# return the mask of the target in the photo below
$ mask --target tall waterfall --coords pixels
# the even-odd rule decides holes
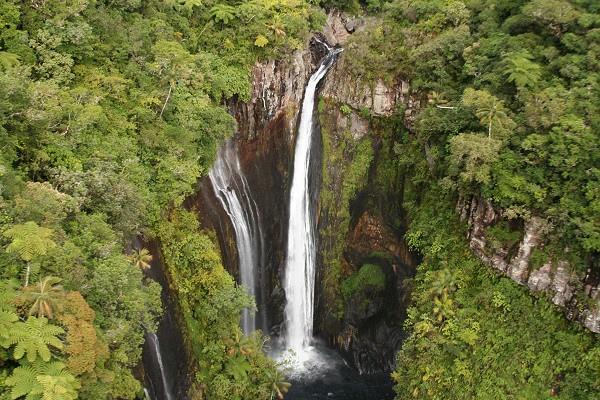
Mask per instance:
[[[259,265],[263,253],[262,244],[262,235],[257,206],[250,194],[247,181],[241,169],[234,142],[231,140],[219,151],[217,159],[209,173],[209,177],[216,195],[231,221],[234,229],[238,254],[238,262],[241,284],[247,288],[249,294],[254,296],[256,292],[256,285],[255,278],[259,272]],[[241,323],[244,334],[248,335],[256,329],[256,320],[249,310],[244,310]]]
[[[310,78],[305,91],[296,140],[293,175],[290,196],[290,201],[286,264],[284,285],[287,301],[285,312],[285,339],[286,347],[300,353],[304,347],[309,346],[313,330],[313,320],[315,261],[316,251],[315,238],[314,208],[311,202],[309,190],[310,151],[312,135],[314,104],[316,87],[332,65],[341,49],[334,49],[328,48],[329,52],[318,69]]]
[[[162,386],[165,400],[172,400],[173,398],[171,390],[166,377],[158,338],[154,332],[148,332],[147,335],[151,348],[152,354],[155,359],[155,361],[158,365],[160,373]],[[163,398],[158,393],[154,393],[159,398]],[[146,396],[148,396],[147,393],[146,391]]]

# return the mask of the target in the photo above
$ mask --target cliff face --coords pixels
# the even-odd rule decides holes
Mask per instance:
[[[228,103],[230,113],[237,119],[238,129],[234,138],[241,169],[247,182],[249,194],[257,208],[264,242],[264,255],[258,274],[257,303],[264,320],[259,326],[265,333],[278,335],[283,318],[285,296],[281,284],[284,272],[288,214],[287,205],[288,180],[292,169],[293,146],[299,110],[307,81],[322,56],[320,46],[313,43],[308,50],[294,52],[288,59],[255,64],[252,71],[251,99],[247,102],[232,100]],[[217,233],[225,265],[234,276],[238,276],[236,243],[233,227],[215,196],[209,179],[205,177],[196,196],[188,201],[188,206],[196,209],[203,228],[214,229]]]
[[[548,227],[541,216],[533,216],[522,222],[521,239],[516,245],[511,246],[493,245],[487,230],[498,223],[502,218],[501,214],[491,203],[476,197],[471,199],[460,199],[457,205],[457,211],[469,225],[468,236],[471,250],[485,263],[502,272],[519,284],[528,286],[532,291],[550,291],[552,303],[564,308],[567,318],[580,324],[594,332],[600,332],[600,275],[599,277],[600,265],[591,265],[584,274],[579,273],[565,260],[550,260],[535,268],[532,258],[533,251],[543,246],[544,232]]]
[[[378,372],[392,369],[395,355],[404,337],[402,326],[410,293],[403,281],[413,275],[419,258],[409,251],[402,237],[409,223],[398,206],[390,213],[390,203],[401,204],[402,188],[397,188],[397,193],[382,199],[373,184],[382,149],[382,141],[371,117],[393,116],[402,108],[405,127],[410,130],[420,105],[418,94],[412,93],[407,82],[363,84],[348,73],[344,51],[322,83],[319,94],[318,123],[321,129],[316,175],[320,193],[317,204],[319,247],[316,296],[315,333],[342,350],[350,362],[363,372]],[[284,272],[288,214],[287,198],[295,132],[305,85],[322,56],[323,47],[314,41],[308,50],[295,52],[289,59],[254,65],[252,73],[252,91],[250,102],[229,101],[229,109],[238,121],[237,144],[241,167],[248,182],[250,194],[258,206],[265,242],[265,254],[259,275],[261,298],[256,300],[266,308],[264,331],[276,335],[280,332],[286,297],[281,286]],[[472,251],[485,262],[533,290],[552,290],[554,302],[566,308],[568,317],[596,332],[600,330],[599,277],[579,277],[572,273],[564,260],[546,264],[535,270],[531,268],[531,250],[542,243],[541,219],[533,218],[521,225],[522,239],[515,250],[493,246],[486,232],[501,216],[492,205],[479,199],[460,199],[457,210],[470,225],[469,236]],[[237,255],[233,230],[227,217],[220,209],[209,182],[206,178],[200,191],[187,204],[196,208],[203,226],[217,231],[226,266],[236,276]],[[346,38],[366,22],[331,13],[321,39],[332,45],[343,45]],[[376,282],[359,283],[362,268],[376,271],[380,279]]]
[[[332,203],[318,202],[317,218],[320,222],[318,282],[325,276],[331,276],[336,262],[343,261],[344,271],[331,286],[338,289],[334,294],[328,292],[328,285],[318,285],[316,296],[315,331],[331,343],[335,343],[347,352],[348,359],[364,372],[389,371],[393,366],[394,356],[403,337],[402,324],[405,314],[403,300],[407,297],[402,284],[404,277],[412,275],[415,262],[396,232],[390,231],[384,223],[385,216],[365,203],[353,200],[358,197],[368,198],[368,189],[363,187],[376,157],[358,159],[364,149],[376,156],[378,144],[369,135],[369,119],[358,115],[358,109],[368,109],[372,115],[387,115],[395,111],[397,102],[404,101],[408,89],[405,83],[389,89],[381,83],[374,88],[358,85],[350,86],[342,55],[339,65],[331,70],[321,86],[322,96],[350,105],[352,112],[343,114],[333,106],[323,116],[324,131],[322,139],[317,135],[314,152],[316,193],[326,190],[332,195]],[[308,50],[295,52],[289,59],[255,65],[252,72],[252,89],[250,102],[231,101],[228,105],[239,126],[235,137],[241,168],[248,183],[250,194],[257,206],[266,246],[264,259],[259,275],[261,298],[257,298],[257,304],[264,304],[267,324],[258,327],[276,336],[280,331],[285,303],[285,295],[281,287],[284,271],[288,214],[287,203],[289,180],[292,169],[293,146],[299,112],[307,80],[324,54],[324,46],[313,40]],[[237,254],[233,227],[216,199],[209,179],[205,178],[197,195],[187,201],[188,208],[196,208],[202,227],[216,230],[226,267],[237,277]],[[385,285],[377,290],[367,290],[359,302],[351,296],[344,298],[340,292],[340,282],[360,269],[366,263],[377,264],[385,276]],[[334,46],[349,33],[339,16],[331,17],[326,32],[320,39]],[[362,169],[361,180],[354,179],[355,190],[351,193],[343,187],[349,183],[346,166],[354,163]],[[334,162],[320,161],[322,155],[324,159],[350,143],[345,154]],[[346,21],[346,25],[361,26],[361,21]],[[325,146],[336,147],[333,153],[321,148]],[[339,306],[332,315],[332,303]],[[356,202],[350,213],[350,200]],[[344,210],[344,215],[338,215],[337,210]]]

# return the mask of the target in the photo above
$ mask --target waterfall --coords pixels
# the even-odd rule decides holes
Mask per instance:
[[[250,194],[247,181],[241,169],[234,142],[230,140],[219,152],[216,160],[209,174],[210,179],[216,196],[230,219],[234,229],[238,255],[238,262],[240,278],[240,283],[247,288],[249,294],[254,296],[256,292],[255,278],[259,272],[259,266],[263,252],[261,228],[257,206]],[[241,326],[244,334],[248,335],[256,329],[256,321],[250,310],[244,310],[242,314]]]
[[[147,337],[149,340],[152,353],[155,358],[159,368],[162,381],[162,384],[165,397],[165,400],[171,400],[173,399],[170,387],[169,387],[165,373],[158,338],[154,332],[147,332]]]
[[[300,354],[302,350],[310,344],[313,328],[313,313],[316,245],[315,244],[314,208],[310,201],[309,188],[310,152],[313,122],[314,100],[317,85],[333,64],[340,49],[332,49],[328,47],[329,52],[318,69],[310,78],[306,88],[300,116],[300,122],[297,134],[294,158],[294,166],[290,196],[286,264],[284,285],[287,301],[285,309],[285,339],[286,347]]]

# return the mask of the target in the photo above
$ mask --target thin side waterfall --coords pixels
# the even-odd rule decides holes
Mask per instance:
[[[155,358],[157,363],[159,367],[164,395],[165,400],[173,400],[171,389],[167,381],[163,364],[158,338],[154,332],[148,332],[147,335],[151,348],[152,353]],[[147,390],[145,393],[147,394]]]
[[[249,294],[254,296],[256,292],[256,285],[255,278],[259,271],[260,258],[263,253],[262,246],[262,235],[257,206],[250,194],[247,181],[241,169],[234,142],[230,140],[219,152],[216,160],[209,174],[210,179],[216,196],[230,219],[234,229],[238,255],[238,262],[241,284],[247,288]],[[241,326],[244,334],[248,335],[256,329],[256,319],[249,310],[244,310],[242,314]]]
[[[309,346],[313,331],[313,313],[316,245],[315,247],[315,225],[314,210],[309,193],[309,178],[314,105],[316,88],[318,84],[333,64],[340,49],[332,49],[328,47],[329,52],[318,69],[310,78],[305,91],[296,141],[292,182],[290,193],[288,233],[286,263],[284,286],[287,302],[285,309],[285,342],[286,348],[294,350],[297,354],[301,354],[302,350]]]

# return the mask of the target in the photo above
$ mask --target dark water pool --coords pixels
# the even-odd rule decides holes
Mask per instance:
[[[316,346],[311,348],[304,354],[298,355],[293,370],[288,374],[287,381],[293,385],[285,396],[285,400],[393,400],[395,396],[392,388],[393,382],[388,374],[374,375],[360,375],[346,364],[344,360],[335,351],[324,347]]]

